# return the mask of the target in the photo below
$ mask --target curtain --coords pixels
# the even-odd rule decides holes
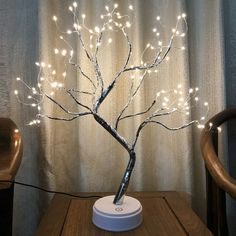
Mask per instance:
[[[55,67],[58,75],[64,72],[63,61],[55,55],[54,49],[64,47],[59,37],[60,33],[52,20],[53,15],[58,16],[58,27],[63,31],[70,29],[72,18],[67,8],[71,2],[63,0],[57,1],[23,0],[13,1],[1,0],[1,31],[0,92],[1,96],[0,109],[2,116],[11,117],[18,125],[23,135],[24,145],[24,154],[20,169],[17,176],[17,180],[55,190],[70,192],[77,192],[116,191],[128,161],[128,156],[125,150],[113,139],[109,133],[96,123],[92,117],[84,117],[68,122],[56,121],[48,119],[44,119],[39,126],[32,127],[25,124],[34,118],[35,112],[19,103],[13,93],[18,84],[15,78],[19,76],[32,86],[37,82],[38,67],[34,65],[36,61],[42,61]],[[161,16],[161,27],[163,35],[163,42],[167,41],[178,15],[183,12],[187,13],[188,28],[187,37],[179,41],[179,45],[185,44],[186,50],[182,51],[178,50],[170,54],[170,60],[164,63],[158,68],[158,72],[148,79],[137,94],[129,109],[132,114],[145,110],[152,100],[157,91],[168,90],[180,84],[186,89],[190,87],[199,87],[199,97],[201,102],[208,101],[210,108],[209,117],[225,108],[222,18],[221,0],[214,1],[154,0],[143,1],[139,0],[131,1],[118,0],[119,9],[126,14],[130,4],[134,5],[134,12],[131,21],[133,25],[130,37],[135,49],[132,56],[134,65],[139,62],[143,51],[147,44],[154,41],[154,28],[160,26],[155,17]],[[169,131],[159,126],[150,124],[143,131],[136,147],[137,159],[129,187],[129,191],[137,191],[174,190],[187,193],[190,202],[195,211],[204,219],[205,205],[205,176],[204,167],[199,148],[199,138],[200,130],[195,128],[189,128],[175,132]],[[40,220],[49,203],[52,196],[42,192],[16,185],[15,190],[14,215],[14,235],[33,235]],[[122,65],[127,49],[114,32],[112,36],[113,41],[103,53],[101,57],[103,75],[108,81]],[[123,77],[116,86],[109,99],[101,106],[100,114],[110,123],[126,103],[129,84]],[[87,25],[95,27],[99,22],[101,12],[105,11],[105,5],[113,6],[115,2],[103,0],[79,0],[78,6],[86,16],[85,21]],[[121,123],[120,128],[122,135],[131,139],[142,118],[138,117]],[[77,89],[86,89],[87,84],[76,71],[68,70],[67,75],[71,86]],[[71,37],[70,42],[76,53],[77,59],[85,69],[87,74],[92,72],[86,61],[85,56],[75,38]],[[172,127],[187,121],[186,115],[179,116],[164,120]],[[71,99],[58,93],[54,97],[71,109],[76,109],[71,104]],[[41,107],[46,112],[57,114],[58,110],[49,101]],[[202,113],[202,109],[199,105],[191,117],[199,117]],[[20,85],[19,89],[20,96],[27,96],[28,91]]]

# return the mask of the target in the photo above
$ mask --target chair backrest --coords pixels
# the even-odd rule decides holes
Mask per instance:
[[[236,109],[227,109],[213,116],[206,124],[202,132],[201,137],[201,149],[204,160],[207,170],[206,179],[207,177],[207,223],[210,230],[216,235],[221,235],[228,236],[228,230],[226,212],[226,203],[225,192],[227,192],[232,198],[236,199],[236,180],[230,176],[228,172],[224,167],[218,157],[218,134],[217,127],[218,127],[227,121],[231,119],[236,119]]]
[[[21,135],[15,124],[11,119],[7,118],[0,118],[0,180],[12,180],[14,179],[21,162],[22,155],[23,151],[23,147]],[[0,184],[0,189],[6,188],[9,187],[9,184]]]
[[[23,147],[21,135],[17,127],[11,119],[7,118],[0,118],[0,181],[13,181],[20,165],[21,160],[23,151]],[[0,225],[1,235],[7,236],[11,236],[12,234],[13,197],[14,191],[14,184],[8,183],[0,183]]]

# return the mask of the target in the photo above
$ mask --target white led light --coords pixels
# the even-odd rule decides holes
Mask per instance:
[[[57,21],[57,17],[54,15],[52,19],[55,21]]]
[[[67,52],[64,48],[61,52],[61,55],[64,56],[68,53]]]
[[[73,7],[77,8],[76,7],[78,6],[77,3],[78,2],[73,2]]]
[[[132,10],[133,10],[133,5],[129,5],[129,9]]]
[[[100,28],[97,26],[95,26],[95,32],[99,33],[100,32]]]
[[[59,52],[59,51],[56,47],[54,50],[55,55],[56,54],[60,53]]]
[[[131,26],[131,24],[128,20],[126,23],[126,27],[130,28]]]
[[[160,20],[160,16],[157,16],[156,19],[158,22]]]
[[[18,90],[14,90],[14,94],[17,95],[18,95]]]
[[[20,78],[18,77],[17,76],[16,81],[20,81]]]

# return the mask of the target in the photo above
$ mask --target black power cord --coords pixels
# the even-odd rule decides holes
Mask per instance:
[[[17,184],[23,186],[29,187],[43,191],[51,194],[52,193],[57,194],[64,195],[72,197],[84,199],[93,198],[100,198],[103,196],[95,195],[87,195],[89,196],[77,195],[68,193],[59,191],[55,191],[49,190],[44,188],[29,184],[23,183],[18,181],[4,180],[0,180],[0,183],[8,183]]]

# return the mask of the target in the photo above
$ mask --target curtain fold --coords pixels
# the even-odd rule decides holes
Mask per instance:
[[[7,24],[7,37],[8,41],[6,53],[7,57],[6,64],[9,72],[1,74],[0,89],[0,94],[6,94],[4,102],[0,102],[0,110],[4,116],[10,116],[21,128],[24,138],[24,157],[16,180],[46,187],[52,189],[69,192],[90,191],[116,191],[128,161],[128,154],[103,128],[96,123],[92,117],[83,117],[70,122],[62,122],[45,119],[39,127],[30,127],[24,125],[33,118],[33,111],[19,104],[12,94],[16,86],[15,77],[20,76],[32,85],[36,83],[38,70],[34,63],[41,60],[54,66],[59,76],[64,70],[61,59],[55,56],[53,49],[63,47],[63,43],[58,37],[61,33],[57,30],[52,18],[53,14],[58,17],[58,27],[64,31],[70,29],[72,17],[68,11],[68,1],[60,0],[43,1],[37,0],[1,1],[0,7],[6,12]],[[117,1],[120,11],[127,13],[128,6],[132,3],[135,9],[130,22],[134,22],[130,38],[134,45],[133,58],[133,64],[139,63],[143,50],[150,41],[154,41],[153,28],[158,27],[157,16],[161,16],[163,43],[167,41],[178,15],[183,12],[187,13],[188,29],[188,37],[177,43],[184,44],[187,50],[171,53],[169,61],[162,64],[155,75],[147,80],[140,90],[128,111],[132,113],[143,111],[152,100],[157,91],[164,89],[168,90],[180,84],[186,89],[190,86],[200,88],[200,101],[207,101],[210,105],[210,116],[223,109],[225,104],[223,52],[222,45],[223,43],[221,1],[196,1],[172,0],[124,1]],[[169,131],[154,125],[149,125],[143,131],[136,147],[137,159],[135,169],[130,182],[129,191],[168,190],[182,191],[188,194],[193,207],[204,220],[205,184],[204,168],[199,148],[199,130],[190,128],[174,132]],[[14,235],[33,235],[37,225],[48,205],[51,195],[17,186],[15,193],[14,218]],[[104,77],[109,81],[114,74],[124,63],[123,59],[127,52],[127,48],[114,31],[107,39],[112,35],[113,41],[99,58]],[[127,99],[127,94],[130,83],[122,78],[111,94],[111,99],[104,102],[99,113],[112,123]],[[99,24],[100,12],[105,12],[104,5],[113,5],[115,1],[79,0],[78,6],[86,16],[86,24],[94,27]],[[142,122],[141,116],[121,123],[120,128],[122,135],[131,139],[137,126]],[[71,87],[78,89],[86,89],[88,85],[77,72],[68,69],[68,77]],[[70,42],[77,54],[77,61],[81,63],[86,73],[92,73],[78,42],[71,36]],[[58,94],[54,98],[60,100],[72,109],[76,109],[69,97]],[[184,115],[167,120],[171,126],[175,126],[189,118]],[[50,101],[42,107],[44,111],[56,114],[57,110]],[[193,117],[199,116],[203,110],[197,108]],[[26,95],[26,91],[19,91]]]

